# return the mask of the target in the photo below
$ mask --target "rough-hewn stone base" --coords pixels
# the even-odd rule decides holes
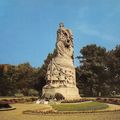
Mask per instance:
[[[43,92],[44,96],[49,98],[49,96],[55,96],[56,93],[58,93],[62,94],[65,98],[67,100],[81,99],[80,98],[80,97],[77,87],[60,87],[56,88],[43,88]]]

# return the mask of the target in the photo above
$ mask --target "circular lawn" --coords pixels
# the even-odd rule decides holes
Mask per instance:
[[[82,103],[68,103],[54,104],[51,105],[53,109],[57,110],[58,111],[91,111],[105,109],[109,106],[108,105],[104,103],[96,102],[84,102]]]

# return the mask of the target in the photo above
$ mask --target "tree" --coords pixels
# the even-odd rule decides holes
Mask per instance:
[[[117,94],[120,94],[120,86],[119,88],[120,84],[120,45],[117,45],[115,49],[111,51],[110,52],[111,58],[109,62],[110,74],[112,79],[111,83],[111,87],[114,92],[115,90]]]
[[[107,53],[105,48],[100,48],[102,47],[97,46],[94,44],[90,45],[86,45],[88,46],[82,48],[80,52],[81,56],[80,54],[77,58],[79,59],[80,63],[80,67],[77,68],[77,71],[79,71],[77,74],[77,76],[80,76],[76,78],[78,79],[77,81],[79,86],[81,83],[81,89],[83,89],[83,94],[87,96],[96,96],[103,95],[103,96],[107,95],[109,91],[109,87],[107,83],[108,77],[107,78],[108,74],[106,62],[107,58]]]
[[[15,73],[16,71],[16,78],[15,78],[17,86],[17,89],[21,91],[24,95],[28,95],[28,93],[29,89],[33,87],[33,83],[34,79],[33,76],[34,72],[34,68],[32,68],[32,66],[28,63],[22,63],[24,64],[20,64],[16,67],[15,71],[16,69]]]
[[[16,89],[16,85],[14,80],[13,79],[13,74],[16,72],[14,70],[15,66],[9,65],[1,65],[0,74],[0,94],[1,96],[12,95],[15,93]]]

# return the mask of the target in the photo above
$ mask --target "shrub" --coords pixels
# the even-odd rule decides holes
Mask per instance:
[[[11,108],[11,107],[8,103],[4,102],[0,102],[0,109],[5,108]]]
[[[25,96],[21,93],[15,93],[15,97],[22,97]]]
[[[28,91],[29,96],[38,96],[39,94],[39,92],[33,89],[29,89],[29,93]]]

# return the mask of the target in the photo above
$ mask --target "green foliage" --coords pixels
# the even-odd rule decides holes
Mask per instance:
[[[29,63],[26,63],[22,64],[17,65],[19,66],[7,65],[3,65],[1,69],[1,74],[2,72],[0,79],[0,95],[3,96],[9,95],[9,96],[11,95],[12,96],[16,94],[17,93],[21,94],[28,95],[28,90],[33,87],[34,80],[35,78],[34,74],[35,74],[36,69],[31,67]],[[6,70],[3,69],[6,67]]]
[[[21,97],[25,96],[21,93],[15,93],[15,95],[13,96],[17,97]]]
[[[80,50],[80,55],[77,57],[80,62],[80,66],[76,68],[77,80],[77,85],[80,90],[81,94],[82,94],[85,96],[107,96],[111,95],[112,91],[119,91],[120,94],[119,87],[115,87],[118,86],[120,79],[119,75],[120,71],[120,58],[119,54],[120,50],[120,46],[117,46],[115,50],[109,51],[107,53],[106,49],[99,46],[97,46],[93,44],[94,45],[88,45],[84,47]]]
[[[14,93],[16,89],[15,88],[15,81],[13,81],[12,77],[13,79],[13,75],[15,71],[14,70],[14,66],[10,66],[10,64],[7,68],[9,69],[6,71],[5,70],[1,68],[0,84],[0,94],[1,96],[8,95],[13,95],[13,93]]]
[[[39,94],[39,92],[34,89],[29,89],[29,94],[28,92],[29,96],[38,96]]]

